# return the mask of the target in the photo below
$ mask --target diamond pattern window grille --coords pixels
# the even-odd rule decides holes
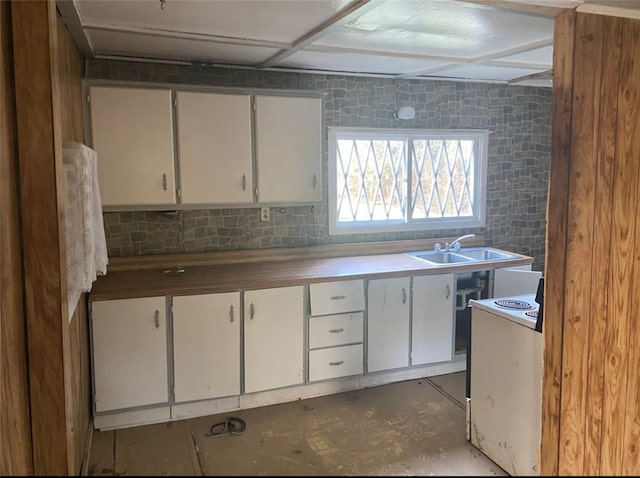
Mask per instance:
[[[335,134],[336,186],[336,220],[338,224],[395,223],[412,223],[417,224],[453,218],[473,218],[478,216],[478,168],[482,151],[480,142],[487,133],[464,134],[428,132],[423,134],[408,134],[403,136],[394,131],[387,134],[376,131],[369,134]]]

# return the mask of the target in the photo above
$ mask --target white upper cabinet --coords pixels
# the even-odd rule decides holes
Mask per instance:
[[[241,95],[178,91],[176,95],[177,99],[177,131],[182,203],[187,205],[192,204],[217,204],[251,203],[253,199],[251,108],[250,95]]]
[[[322,197],[321,175],[322,153],[322,114],[320,98],[309,98],[257,95],[255,99],[256,103],[256,154],[258,177],[258,201],[262,203],[287,203],[321,201]]]
[[[320,97],[271,96],[229,92],[120,86],[97,84],[88,87],[91,139],[91,147],[98,152],[98,174],[103,207],[107,209],[167,209],[185,209],[191,207],[296,204],[322,201],[322,101]]]
[[[98,172],[102,206],[159,205],[176,205],[174,162],[174,140],[171,89],[153,89],[92,86],[89,90],[90,99],[92,148],[98,153]]]

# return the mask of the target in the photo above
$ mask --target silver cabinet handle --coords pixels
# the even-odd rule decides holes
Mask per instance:
[[[402,290],[402,304],[406,304],[407,297],[406,290],[404,287]]]
[[[162,176],[162,186],[164,191],[167,191],[168,184],[167,183],[167,176],[168,175],[164,174]]]
[[[338,366],[343,364],[344,362],[345,361],[341,360],[337,362],[329,362],[329,365],[332,366]]]
[[[230,305],[229,309],[229,313],[230,321],[232,324],[234,320],[234,309],[233,305]]]
[[[251,303],[250,306],[250,319],[253,320],[255,315],[255,307],[254,303]]]
[[[344,295],[339,295],[335,296],[331,296],[330,299],[333,300],[341,300],[346,298],[346,296]]]
[[[313,189],[316,189],[317,187],[317,176],[314,172],[312,182]]]
[[[242,176],[242,190],[245,191],[246,189],[247,184],[246,180],[246,176],[244,173]]]
[[[329,329],[329,333],[340,333],[344,332],[344,328],[340,328],[336,329]]]
[[[158,329],[159,329],[160,325],[160,314],[159,310],[156,310],[154,314],[154,318],[155,328]]]
[[[447,283],[446,288],[446,293],[445,298],[448,299],[450,297],[451,293],[451,289],[449,285]]]

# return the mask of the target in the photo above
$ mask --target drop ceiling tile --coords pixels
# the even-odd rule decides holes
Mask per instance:
[[[278,49],[253,46],[238,45],[143,35],[138,34],[110,32],[99,30],[89,30],[87,35],[92,45],[96,55],[112,55],[159,59],[194,61],[217,63],[247,65],[262,62],[279,51]]]
[[[545,47],[540,48],[529,51],[497,58],[494,60],[504,62],[511,62],[527,64],[543,64],[547,65],[551,68],[553,61],[553,46],[550,45]]]
[[[546,70],[534,69],[496,67],[496,66],[470,64],[451,68],[447,70],[439,71],[433,74],[432,77],[478,80],[502,82],[542,72]]]
[[[355,2],[354,0],[310,0],[298,1],[276,0],[217,0],[213,1],[183,0],[165,0],[163,8],[159,0],[116,1],[110,0],[75,0],[83,24],[106,24],[130,27],[140,27],[232,37],[275,41],[292,42]]]
[[[329,33],[318,41],[317,45],[422,54],[426,52],[432,55],[468,59],[479,57],[553,38],[554,20],[550,18],[498,9],[482,5],[448,0],[395,0],[385,2],[342,27]]]
[[[399,57],[377,56],[365,54],[349,53],[334,53],[311,51],[299,51],[277,65],[282,67],[336,71],[367,74],[375,73],[397,75],[401,74],[407,71],[415,71],[442,66],[447,63],[420,59]]]

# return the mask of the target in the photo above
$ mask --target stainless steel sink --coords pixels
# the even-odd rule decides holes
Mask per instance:
[[[464,263],[473,261],[473,259],[469,257],[462,256],[462,255],[451,252],[421,251],[423,252],[407,253],[405,254],[428,262],[436,264],[441,264]]]
[[[518,257],[518,255],[506,253],[483,247],[471,248],[461,249],[457,252],[445,251],[422,251],[405,253],[405,255],[429,262],[433,264],[447,264],[492,261],[513,259]]]
[[[474,260],[484,261],[512,259],[517,257],[516,255],[504,253],[490,249],[486,248],[470,248],[468,249],[460,249],[458,253],[463,256],[468,257]]]

